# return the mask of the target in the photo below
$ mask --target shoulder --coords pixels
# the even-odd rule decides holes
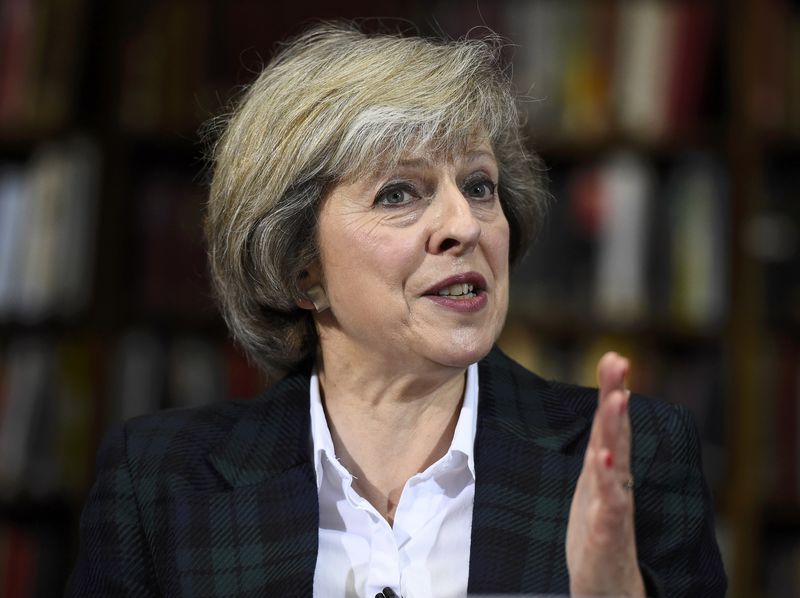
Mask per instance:
[[[133,418],[123,423],[109,434],[110,441],[123,442],[126,459],[134,470],[146,463],[149,468],[162,468],[179,463],[184,470],[187,464],[207,453],[227,436],[238,420],[253,408],[250,401],[234,401],[216,403],[200,407],[165,410]]]
[[[540,376],[528,370],[495,347],[480,363],[479,381],[482,393],[501,396],[489,397],[495,401],[515,403],[513,410],[518,416],[530,420],[544,420],[549,427],[558,428],[572,426],[580,420],[585,422],[587,433],[594,416],[597,403],[597,388],[544,379]],[[654,458],[658,453],[662,459],[669,458],[691,462],[699,457],[696,453],[698,445],[696,429],[692,416],[685,407],[633,392],[630,403],[630,413],[635,449]]]
[[[261,431],[272,422],[299,421],[308,407],[303,398],[307,396],[308,378],[306,371],[291,374],[253,399],[234,401],[223,401],[200,407],[166,410],[134,418],[117,426],[108,435],[98,455],[98,470],[105,465],[118,466],[123,460],[133,479],[158,478],[169,482],[173,488],[190,484],[193,488],[218,481],[209,465],[209,456],[227,447],[234,437],[242,444],[248,442],[246,427]],[[276,434],[252,432],[258,435],[260,445],[281,442],[281,437]]]

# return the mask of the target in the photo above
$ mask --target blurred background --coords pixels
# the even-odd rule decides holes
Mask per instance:
[[[201,229],[208,174],[199,128],[253,80],[280,40],[299,32],[315,18],[401,17],[425,33],[482,35],[486,25],[510,40],[506,51],[528,115],[528,142],[545,160],[554,201],[546,228],[513,278],[511,311],[500,345],[543,376],[592,385],[597,356],[612,348],[632,356],[632,389],[688,406],[694,412],[704,444],[704,467],[715,498],[717,528],[734,598],[800,596],[800,132],[800,3],[791,0],[671,1],[648,0],[360,1],[274,3],[263,0],[0,0],[0,597],[58,597],[75,558],[79,511],[93,477],[95,451],[108,426],[139,413],[255,394],[266,384],[232,345],[210,295]],[[392,27],[410,30],[410,24],[382,19]]]

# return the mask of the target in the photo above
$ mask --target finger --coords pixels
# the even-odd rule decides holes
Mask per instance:
[[[614,352],[606,352],[599,361],[597,368],[597,374],[599,390],[598,395],[598,405],[591,431],[589,443],[589,450],[598,451],[604,446],[601,428],[603,419],[600,414],[600,408],[605,402],[610,392],[617,388],[621,388],[624,383],[624,375],[627,370],[627,361]]]
[[[611,394],[606,400],[598,404],[596,409],[584,462],[592,478],[603,477],[606,469],[614,468],[617,450],[617,438],[619,434],[619,409],[613,406],[619,401]]]
[[[600,391],[600,400],[602,403],[611,391],[624,389],[624,380],[629,368],[629,363],[627,359],[614,352],[608,352],[602,356],[598,363],[597,372],[598,384]]]
[[[619,455],[616,454],[618,450],[622,419],[620,413],[622,403],[624,399],[624,391],[614,390],[608,394],[606,400],[598,407],[598,411],[596,417],[600,419],[599,436],[599,449],[604,449],[610,451],[612,460],[616,465]]]
[[[625,479],[631,474],[631,451],[632,437],[629,411],[630,391],[625,390],[622,399],[620,406],[620,423],[617,441],[616,450],[618,457],[618,470]]]

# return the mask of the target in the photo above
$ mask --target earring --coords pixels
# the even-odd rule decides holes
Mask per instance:
[[[306,294],[313,304],[317,312],[322,312],[330,307],[330,303],[324,290],[320,285],[315,285],[307,290]]]

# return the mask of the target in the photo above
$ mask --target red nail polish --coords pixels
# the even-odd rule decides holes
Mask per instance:
[[[606,454],[605,459],[605,466],[610,469],[613,465],[614,461],[612,453],[611,454],[610,452]]]

